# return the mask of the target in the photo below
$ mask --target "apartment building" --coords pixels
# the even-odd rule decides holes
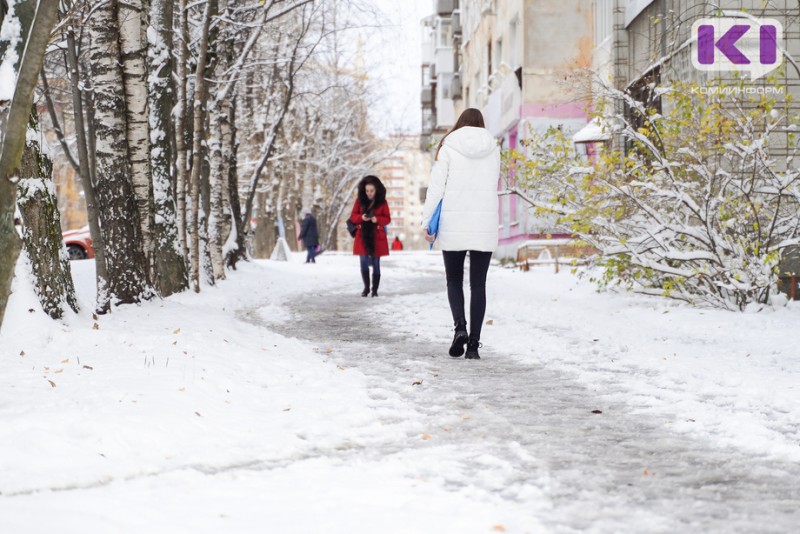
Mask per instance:
[[[755,88],[776,84],[784,88],[783,94],[774,95],[790,115],[800,115],[800,69],[791,58],[800,56],[800,28],[797,2],[792,0],[718,0],[713,2],[706,0],[594,0],[594,39],[593,70],[597,75],[598,83],[607,83],[614,88],[627,91],[636,98],[660,108],[663,104],[660,98],[651,92],[656,84],[666,85],[673,81],[690,81],[703,84],[714,78],[731,83],[736,75],[731,71],[715,72],[702,71],[695,68],[691,59],[698,53],[696,37],[691,34],[693,25],[697,19],[724,16],[741,18],[746,21],[755,18],[777,19],[783,27],[783,39],[777,44],[787,57],[782,67],[766,76],[746,83]],[[788,151],[789,131],[773,135],[774,155],[781,155]],[[611,111],[619,113],[625,109],[616,109]]]
[[[535,132],[557,127],[573,133],[587,125],[592,93],[589,72],[592,63],[594,15],[591,2],[579,0],[437,0],[434,4],[434,14],[423,20],[423,59],[423,135],[435,140],[446,131],[447,120],[454,119],[468,106],[483,110],[487,128],[496,136],[503,149],[519,147],[519,140]],[[514,195],[500,196],[500,245],[498,257],[513,257],[520,242],[554,235],[551,220],[538,218]],[[499,179],[498,190],[506,189],[505,179]],[[445,59],[437,63],[435,53],[438,49]]]
[[[420,224],[422,216],[422,200],[420,196],[420,189],[427,181],[430,174],[431,160],[429,154],[419,149],[420,141],[419,136],[403,135],[394,135],[383,142],[394,151],[392,156],[384,159],[376,170],[376,174],[387,188],[387,201],[393,218],[388,230],[389,241],[393,241],[395,237],[399,237],[407,250],[422,250],[426,245],[420,230]]]

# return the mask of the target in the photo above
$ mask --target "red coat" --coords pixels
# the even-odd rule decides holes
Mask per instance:
[[[374,209],[374,215],[377,219],[375,238],[375,257],[389,256],[389,251],[388,240],[385,227],[391,223],[391,218],[388,203],[385,202],[378,207]],[[356,199],[350,218],[352,222],[358,225],[358,229],[354,241],[354,255],[368,255],[361,236],[361,227],[363,211],[360,202]]]

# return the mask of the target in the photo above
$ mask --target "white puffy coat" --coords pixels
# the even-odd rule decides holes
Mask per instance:
[[[500,172],[500,150],[494,137],[485,128],[462,127],[447,136],[432,169],[431,178],[423,211],[422,228],[427,228],[438,203],[443,199],[438,240],[442,250],[449,251],[469,250],[495,252],[498,245],[498,183]]]

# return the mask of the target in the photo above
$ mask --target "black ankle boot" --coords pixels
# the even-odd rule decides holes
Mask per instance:
[[[478,349],[482,346],[478,340],[473,339],[469,339],[465,356],[466,359],[481,359],[479,354]]]
[[[455,333],[453,341],[449,350],[449,355],[452,357],[461,357],[464,353],[464,347],[468,341],[468,334],[466,330],[466,323],[457,322],[455,328]]]
[[[378,297],[378,290],[380,283],[381,275],[379,274],[373,274],[372,279],[372,291],[371,296],[374,297]]]
[[[364,284],[364,288],[361,295],[362,297],[366,297],[369,295],[370,291],[370,284],[369,271],[361,271],[362,279]]]

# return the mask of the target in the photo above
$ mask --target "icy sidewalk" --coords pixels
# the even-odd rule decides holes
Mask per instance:
[[[334,258],[334,267],[260,262],[244,266],[216,288],[122,309],[96,320],[89,313],[93,274],[87,261],[73,264],[85,312],[60,324],[41,315],[32,295],[18,287],[0,337],[0,532],[298,532],[487,532],[507,519],[520,525],[518,510],[499,498],[475,504],[467,492],[453,491],[437,478],[425,479],[402,454],[382,457],[388,439],[402,450],[402,436],[416,443],[422,439],[412,428],[414,413],[405,406],[389,402],[376,412],[366,378],[356,370],[344,370],[306,342],[290,339],[240,319],[246,310],[271,323],[290,318],[280,304],[296,293],[321,294],[348,284],[354,271],[346,258]],[[432,471],[447,458],[414,456]],[[393,421],[392,433],[387,436],[386,420]]]
[[[535,518],[547,531],[644,532],[792,532],[800,521],[800,467],[797,462],[799,401],[794,393],[799,369],[796,356],[778,334],[797,320],[797,309],[746,315],[689,309],[657,299],[598,294],[569,275],[554,276],[547,270],[525,274],[496,268],[490,275],[490,324],[486,325],[484,359],[477,363],[445,357],[450,335],[440,260],[431,256],[401,257],[387,261],[387,273],[417,272],[415,278],[384,277],[382,302],[360,299],[351,291],[336,290],[292,300],[293,320],[280,327],[286,334],[315,340],[341,367],[362,371],[369,379],[375,406],[388,402],[412,407],[425,442],[416,444],[416,454],[448,456],[447,468],[426,472],[426,476],[438,476],[455,491],[465,487],[478,503],[498,497],[518,506],[518,518]],[[393,454],[413,455],[412,442],[404,439],[383,448]]]
[[[63,324],[42,319],[28,295],[15,295],[13,319],[3,327],[0,343],[0,532],[498,532],[789,532],[799,523],[800,471],[797,460],[800,401],[795,389],[800,367],[786,332],[800,318],[796,309],[750,315],[693,310],[654,299],[598,294],[568,275],[491,270],[489,324],[484,327],[484,359],[474,363],[445,356],[450,331],[440,256],[402,253],[387,260],[380,299],[361,299],[357,264],[352,257],[325,254],[316,265],[258,262],[245,266],[217,288],[121,310],[95,321],[86,313]],[[79,291],[91,296],[91,273],[77,262]]]

